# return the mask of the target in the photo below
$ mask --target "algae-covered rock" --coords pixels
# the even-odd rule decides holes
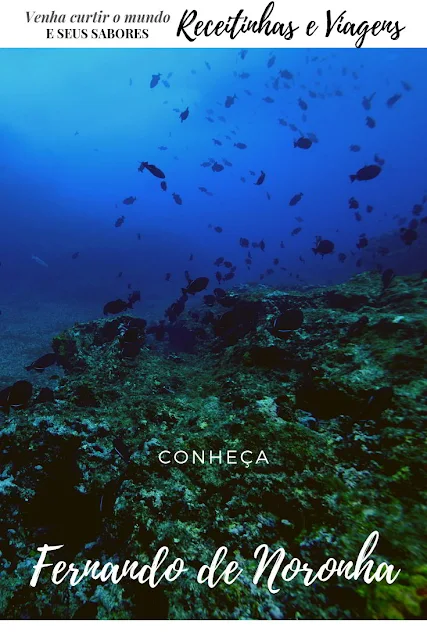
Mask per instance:
[[[378,273],[364,273],[339,286],[282,290],[259,286],[238,287],[219,302],[183,313],[176,324],[147,327],[144,321],[127,315],[75,325],[52,340],[65,375],[54,381],[47,401],[41,402],[36,374],[31,378],[35,390],[27,407],[11,407],[0,428],[0,487],[3,514],[0,526],[0,615],[5,618],[139,619],[153,617],[179,619],[282,619],[419,618],[425,616],[425,565],[427,558],[425,531],[426,470],[425,439],[427,380],[425,348],[427,281],[416,277],[396,277],[385,291]],[[354,560],[364,540],[374,530],[380,531],[379,557],[403,570],[396,584],[367,586],[338,579],[307,588],[298,580],[287,583],[278,596],[270,593],[264,584],[253,585],[250,579],[257,565],[252,553],[261,542],[317,567],[330,556]],[[129,559],[148,562],[162,545],[169,546],[171,557],[184,557],[189,570],[181,580],[152,589],[126,579],[118,585],[87,580],[77,587],[52,584],[46,575],[35,590],[28,586],[38,543],[64,544],[64,559],[80,566],[90,559],[116,563]],[[209,589],[195,581],[196,572],[224,544],[245,570],[236,584]]]

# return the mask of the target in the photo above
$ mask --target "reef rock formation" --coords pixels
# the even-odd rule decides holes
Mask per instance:
[[[37,373],[27,375],[35,387],[32,401],[0,418],[0,489],[2,512],[0,524],[0,616],[4,618],[199,619],[289,619],[410,618],[425,617],[427,589],[427,544],[425,536],[426,470],[426,377],[427,281],[418,276],[396,277],[385,291],[379,273],[364,273],[337,287],[282,290],[260,286],[236,288],[214,304],[183,314],[175,325],[159,332],[129,315],[76,325],[52,341],[65,375],[52,383],[53,394],[37,388]],[[377,557],[402,569],[401,578],[392,586],[334,579],[307,588],[297,579],[273,596],[262,582],[255,587],[250,581],[257,564],[252,553],[260,543],[285,550],[316,568],[330,556],[354,560],[364,540],[374,529],[381,533]],[[127,579],[117,585],[86,580],[75,588],[66,583],[56,586],[45,576],[34,590],[29,584],[38,544],[65,545],[60,558],[81,566],[88,560],[118,563],[130,558],[148,562],[162,545],[168,545],[171,557],[184,557],[189,571],[176,581],[153,589]],[[195,582],[196,571],[224,544],[244,569],[243,577],[230,586],[222,583],[212,590]],[[209,452],[221,453],[223,462],[208,462]],[[227,465],[227,450],[238,453]],[[262,450],[269,462],[255,461]],[[250,450],[245,465],[239,455]],[[169,462],[158,460],[162,450]]]

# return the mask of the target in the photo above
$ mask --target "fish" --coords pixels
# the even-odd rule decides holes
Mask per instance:
[[[242,60],[245,59],[246,56],[248,52],[248,49],[243,49],[239,51],[239,55]]]
[[[362,249],[368,246],[368,240],[365,235],[366,234],[361,234],[361,236],[360,236],[357,244],[356,245],[357,248]]]
[[[335,246],[333,242],[329,240],[324,240],[319,238],[316,244],[315,248],[311,249],[315,255],[319,254],[323,257],[334,252],[334,246]]]
[[[158,149],[162,151],[166,150],[169,148],[163,145],[161,146],[159,146]]]
[[[297,235],[302,231],[302,227],[296,227],[298,228],[294,228],[291,233],[292,236],[296,236]]]
[[[129,308],[133,308],[133,305],[141,300],[141,296],[140,291],[136,291],[138,290],[134,291],[129,295],[128,300]]]
[[[164,179],[166,177],[165,176],[164,172],[154,165],[147,162],[141,162],[138,171],[143,173],[144,169],[146,169],[154,176],[160,179]]]
[[[353,144],[348,148],[353,152],[358,152],[362,149],[361,148],[359,145]]]
[[[396,93],[387,100],[386,103],[387,107],[390,108],[392,107],[401,99],[402,95],[403,94],[397,93]]]
[[[231,269],[232,267],[232,263],[229,261],[224,261],[224,267],[228,268],[226,269]]]
[[[171,277],[172,274],[169,272],[165,274],[165,281],[170,281]]]
[[[150,88],[153,88],[157,86],[160,80],[161,75],[160,73],[158,74],[153,74],[150,83]]]
[[[379,165],[382,166],[385,164],[385,160],[379,157],[378,154],[375,154],[374,157],[374,162]]]
[[[215,139],[212,139],[215,145],[218,146],[222,146],[222,142],[220,140],[213,138]]]
[[[165,79],[166,80],[162,80],[162,84],[167,88],[170,88],[170,83]]]
[[[405,245],[410,246],[418,237],[418,233],[413,229],[409,228],[405,229],[406,228],[402,228],[400,231],[400,236]]]
[[[299,98],[298,101],[298,106],[304,111],[306,111],[308,109],[308,105],[303,99]]]
[[[117,228],[121,227],[123,224],[125,220],[125,216],[122,215],[122,216],[117,219],[114,226]]]
[[[359,222],[362,221],[362,217],[360,213],[357,210],[354,215],[356,220]]]
[[[37,256],[36,255],[32,255],[31,258],[33,260],[38,264],[43,267],[48,268],[48,264],[43,260]]]
[[[183,203],[181,198],[179,194],[175,193],[173,193],[172,196],[176,204],[181,205]]]
[[[347,257],[345,253],[340,253],[339,252],[338,257],[339,262],[344,263]]]
[[[205,277],[199,277],[189,283],[188,287],[182,289],[182,294],[187,294],[194,295],[206,289],[209,284],[209,278]]]
[[[309,149],[312,145],[312,141],[308,138],[301,136],[300,138],[293,142],[294,148],[307,149]]]
[[[167,189],[167,185],[166,181],[162,181],[160,184],[161,189],[164,191],[168,190]]]
[[[216,266],[220,266],[224,261],[224,258],[222,257],[220,257],[216,259],[213,264]]]
[[[280,72],[279,73],[281,78],[284,78],[290,80],[294,78],[293,74],[289,71],[285,69],[286,70],[280,70]]]
[[[259,176],[257,180],[254,184],[257,185],[262,185],[264,181],[266,176],[265,172],[261,170],[260,176]]]
[[[185,121],[188,118],[189,114],[189,108],[187,107],[182,113],[181,111],[179,118],[180,116],[181,123]]]
[[[369,213],[371,213],[373,210],[373,206],[371,205],[367,205],[366,207],[366,211]]]
[[[5,414],[8,414],[11,408],[17,409],[24,408],[28,405],[31,399],[33,391],[33,386],[29,381],[23,380],[19,380],[12,385],[0,391],[0,409],[2,409]]]
[[[263,101],[269,104],[274,103],[274,99],[269,96],[262,98]]]
[[[43,372],[45,369],[58,363],[58,357],[56,353],[49,353],[42,356],[33,362],[29,365],[25,367],[26,371],[30,371]]]
[[[218,283],[218,284],[222,284],[221,283],[223,279],[221,272],[217,271],[215,274],[216,279]]]
[[[352,209],[357,209],[359,208],[359,204],[357,200],[353,197],[352,196],[349,200],[349,208]]]
[[[212,165],[211,167],[213,172],[220,172],[224,170],[224,166],[221,164],[215,161]]]
[[[223,228],[219,226],[215,226],[214,228],[213,226],[213,230],[218,233],[222,233],[223,229]]]
[[[72,254],[71,258],[74,260],[78,258],[80,254],[80,252],[76,252]]]
[[[230,108],[234,103],[237,98],[238,97],[234,94],[233,96],[227,96],[225,100],[224,106],[227,108]]]
[[[375,120],[371,117],[369,115],[366,119],[366,125],[367,125],[369,129],[370,127],[371,129],[375,128],[376,124]]]
[[[121,299],[116,299],[105,304],[103,310],[103,315],[110,315],[108,314],[115,315],[121,313],[131,308],[128,301],[125,301]]]
[[[289,206],[294,206],[300,201],[303,196],[303,194],[302,192],[295,195],[291,198],[289,202]]]
[[[213,294],[218,298],[221,299],[225,297],[227,295],[225,290],[217,287],[213,290]]]
[[[224,281],[228,281],[234,278],[234,272],[229,272],[225,274],[224,273],[223,279]]]
[[[249,240],[245,238],[241,237],[239,242],[241,247],[245,248],[249,247]]]
[[[247,148],[247,145],[245,143],[239,142],[238,143],[234,143],[234,147],[239,148],[237,149],[243,150]]]
[[[223,161],[225,166],[232,167],[232,163],[226,159],[224,158],[221,160]]]
[[[406,91],[410,91],[412,90],[412,86],[407,82],[402,80],[401,83],[403,87]]]
[[[267,63],[267,67],[270,68],[274,65],[276,60],[276,56],[274,55],[273,55],[268,59]]]
[[[369,98],[365,96],[362,101],[362,105],[365,110],[370,110],[371,108],[371,104],[373,99],[376,94],[376,92],[374,92]]]
[[[131,196],[126,198],[121,202],[126,205],[131,205],[135,202],[137,198],[135,197]]]
[[[350,175],[351,182],[358,181],[367,181],[376,178],[381,172],[381,167],[377,165],[366,165],[360,169],[354,174]]]

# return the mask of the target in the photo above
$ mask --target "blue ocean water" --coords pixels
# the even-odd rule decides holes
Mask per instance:
[[[26,334],[29,349],[35,356],[54,330],[77,320],[100,317],[105,303],[140,289],[141,299],[134,312],[152,321],[163,317],[163,312],[186,284],[185,271],[192,277],[209,276],[208,294],[218,284],[214,273],[230,271],[212,264],[220,256],[236,267],[233,278],[220,285],[226,287],[249,282],[286,286],[339,282],[364,269],[392,267],[397,271],[421,271],[426,237],[423,207],[427,184],[427,164],[425,127],[427,51],[423,50],[211,50],[0,50],[0,328],[11,341],[3,362],[14,361],[13,349]],[[375,164],[375,155],[385,162],[375,180],[351,182],[349,176],[365,166]],[[162,191],[159,179],[146,170],[137,172],[143,160],[163,170],[168,190]],[[319,237],[334,242],[334,252],[323,257],[313,252]],[[399,236],[411,223],[418,237],[409,246]],[[293,146],[300,137],[315,140],[307,150]],[[380,258],[370,250],[377,243],[390,251]],[[357,248],[362,233],[369,240],[366,249]],[[298,192],[304,195],[294,207],[288,202]],[[152,74],[161,74],[157,85],[151,88]],[[218,172],[212,170],[213,160],[225,167]],[[180,114],[189,107],[189,117],[181,123]],[[133,205],[122,204],[130,195],[137,198]],[[373,129],[366,125],[368,115],[376,121]],[[249,240],[249,248],[240,246],[240,237]],[[182,205],[175,203],[172,193],[180,194]],[[233,105],[225,107],[227,96],[235,98]],[[357,208],[349,208],[349,198],[357,200]],[[265,241],[265,251],[251,244]],[[369,110],[361,103],[372,96]],[[264,171],[264,183],[254,184]],[[121,227],[115,224],[122,215],[125,219]],[[382,239],[391,233],[389,247]],[[416,203],[422,210],[412,215]],[[397,95],[391,107],[386,101]]]

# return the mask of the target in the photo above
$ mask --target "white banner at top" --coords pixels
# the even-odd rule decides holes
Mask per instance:
[[[425,3],[419,0],[407,0],[403,2],[373,0],[305,0],[297,3],[261,0],[218,0],[212,3],[200,0],[152,0],[145,2],[134,0],[49,0],[3,0],[0,9],[0,47],[53,48],[305,48],[418,48],[427,46],[427,12]]]

